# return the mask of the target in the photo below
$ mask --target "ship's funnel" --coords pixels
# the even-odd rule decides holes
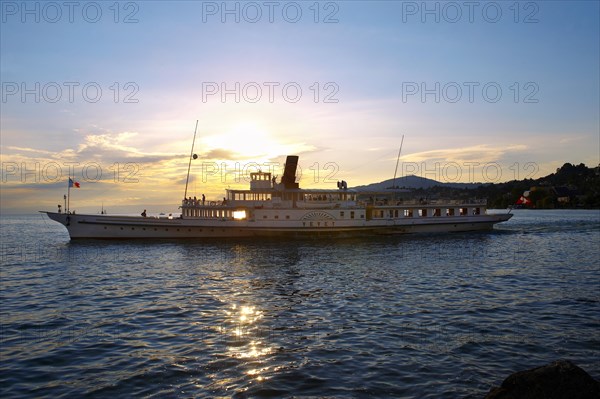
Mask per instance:
[[[286,189],[295,189],[299,188],[299,184],[295,182],[296,177],[296,173],[298,162],[299,157],[294,155],[288,155],[285,164],[284,173],[281,179],[281,183],[283,183]]]

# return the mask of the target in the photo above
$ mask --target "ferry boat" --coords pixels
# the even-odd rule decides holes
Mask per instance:
[[[390,192],[363,192],[348,188],[345,182],[338,183],[337,189],[301,189],[296,181],[296,172],[299,156],[288,156],[280,182],[273,178],[270,173],[261,171],[250,174],[250,186],[248,190],[227,189],[223,201],[207,201],[185,197],[180,206],[181,214],[176,217],[126,216],[46,212],[49,218],[64,225],[72,239],[89,238],[121,239],[138,238],[203,238],[286,236],[359,236],[419,233],[458,232],[492,229],[494,224],[508,220],[513,216],[510,212],[499,214],[487,214],[486,200],[468,201],[416,201],[396,200]]]

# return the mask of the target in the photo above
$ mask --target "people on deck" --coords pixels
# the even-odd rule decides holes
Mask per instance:
[[[146,217],[147,216],[146,209],[144,209],[144,210],[141,214],[142,217]]]

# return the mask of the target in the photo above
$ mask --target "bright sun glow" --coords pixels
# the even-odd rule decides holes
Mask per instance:
[[[254,125],[248,124],[244,124],[236,127],[229,133],[231,146],[229,147],[233,150],[241,154],[250,156],[265,155],[269,155],[277,144],[264,130],[258,128]]]
[[[307,149],[306,144],[287,144],[280,141],[277,136],[253,123],[240,123],[227,131],[214,135],[208,136],[203,139],[204,145],[208,150],[223,150],[238,156],[245,158],[251,158],[256,161],[263,160],[268,160],[278,156],[295,153],[299,151]]]

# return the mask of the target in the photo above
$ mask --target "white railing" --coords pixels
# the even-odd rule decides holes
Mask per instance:
[[[469,199],[465,200],[449,199],[412,199],[408,200],[400,200],[368,201],[360,201],[359,204],[379,206],[443,206],[458,206],[462,205],[467,206],[472,206],[476,205],[483,206],[487,205],[487,199]]]

